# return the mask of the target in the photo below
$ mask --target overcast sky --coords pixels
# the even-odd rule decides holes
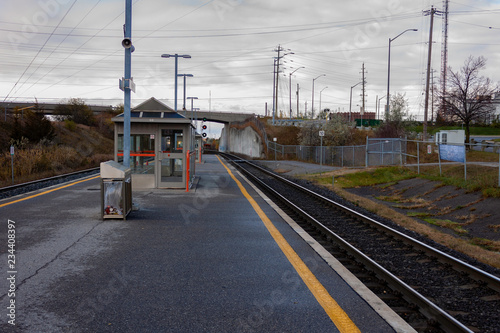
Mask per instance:
[[[132,74],[138,90],[131,96],[133,106],[153,96],[173,107],[174,92],[174,60],[159,57],[164,53],[190,54],[192,59],[179,59],[179,73],[194,74],[187,81],[188,96],[196,96],[195,106],[204,110],[233,111],[264,114],[265,104],[272,109],[273,61],[278,45],[292,53],[282,58],[282,71],[279,87],[279,110],[289,110],[289,73],[302,66],[292,77],[292,104],[294,115],[296,111],[295,89],[300,84],[300,109],[311,108],[313,78],[326,74],[315,81],[315,109],[319,109],[320,90],[322,107],[348,112],[350,87],[361,81],[361,69],[364,62],[366,70],[366,111],[375,111],[376,98],[386,95],[388,41],[407,29],[418,29],[418,32],[407,32],[391,43],[391,93],[406,93],[413,112],[422,120],[430,17],[422,14],[433,6],[443,10],[443,1],[415,0],[358,0],[344,1],[310,0],[306,1],[290,0],[133,0],[133,43],[136,49],[132,57]],[[125,0],[1,0],[0,5],[0,101],[25,101],[56,102],[70,98],[83,98],[88,104],[115,105],[123,102],[123,92],[118,89],[118,81],[124,74],[124,52],[122,47]],[[469,55],[487,57],[487,68],[483,74],[496,82],[500,79],[500,0],[451,0],[449,4],[449,65],[457,70]],[[439,83],[441,64],[442,18],[436,15],[434,25],[432,63],[435,70],[435,84]],[[361,103],[361,84],[353,89],[353,110]],[[182,108],[182,78],[179,82],[179,108]]]

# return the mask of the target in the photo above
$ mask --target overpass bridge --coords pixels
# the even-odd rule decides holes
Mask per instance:
[[[215,111],[197,111],[193,112],[189,110],[181,110],[176,113],[192,120],[204,120],[224,124],[224,128],[222,130],[219,148],[222,151],[228,151],[244,153],[244,149],[248,149],[251,157],[256,154],[260,155],[263,150],[262,145],[262,141],[257,133],[251,129],[238,130],[230,127],[232,123],[242,122],[250,118],[255,118],[255,114],[251,113]],[[153,97],[131,109],[132,116],[140,117],[142,114],[161,113],[171,113],[176,112],[171,107]]]
[[[229,151],[242,153],[251,156],[256,157],[262,150],[262,140],[255,131],[248,129],[244,129],[238,130],[234,128],[231,129],[231,124],[243,122],[250,118],[256,118],[254,113],[219,111],[207,111],[205,110],[193,112],[189,110],[178,110],[177,113],[192,120],[204,120],[224,124],[221,135],[220,146],[220,151]],[[176,112],[171,107],[153,97],[131,109],[132,116],[140,117],[144,114],[154,112]],[[32,102],[0,102],[0,112],[5,112],[5,117],[9,114],[13,113],[15,109],[26,109],[31,108],[36,104]],[[43,110],[44,114],[52,115],[59,104],[53,103],[38,103],[39,107]],[[94,114],[113,111],[113,105],[106,106],[86,105],[92,110]]]
[[[181,114],[188,118],[201,120],[205,117],[208,121],[225,124],[244,121],[250,117],[255,116],[255,114],[251,113],[220,111],[198,111],[193,115],[191,111],[187,110],[188,111],[177,111]],[[168,111],[173,112],[174,110],[165,104],[153,98],[152,98],[144,102],[133,108],[132,111]],[[16,109],[30,109],[34,107],[35,103],[31,102],[0,102],[0,112],[3,111],[11,114]],[[43,110],[44,114],[53,114],[57,106],[65,103],[38,103],[39,107]],[[97,105],[87,105],[94,113],[107,112],[113,111],[114,107],[111,105],[107,106]]]

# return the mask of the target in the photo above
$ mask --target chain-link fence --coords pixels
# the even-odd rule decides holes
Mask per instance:
[[[269,141],[267,145],[269,159],[297,160],[340,167],[358,167],[404,165],[415,170],[416,172],[437,175],[445,174],[450,171],[457,173],[456,168],[463,170],[464,179],[475,177],[488,177],[497,179],[500,187],[500,143],[485,141],[479,144],[449,145],[439,145],[434,142],[410,140],[403,138],[367,138],[367,145],[357,146],[316,146],[282,145]],[[458,159],[447,159],[440,156],[440,152],[457,152],[462,156]],[[492,175],[491,168],[497,169],[497,175]],[[486,173],[484,168],[488,169]]]
[[[367,138],[366,151],[366,166],[398,165],[404,164],[406,160],[406,140],[401,138]]]
[[[366,166],[366,146],[336,146],[338,147],[323,146],[281,145],[269,140],[268,145],[269,159],[281,159],[296,160],[341,167],[362,167]]]

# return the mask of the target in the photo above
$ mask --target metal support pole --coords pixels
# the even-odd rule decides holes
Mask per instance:
[[[387,121],[389,116],[389,109],[390,99],[389,95],[390,87],[390,62],[391,56],[390,58],[391,52],[391,42],[392,42],[391,38],[389,38],[388,55],[388,67],[387,82],[387,86],[386,105],[385,110],[384,115],[385,113],[384,121]]]
[[[433,29],[434,14],[436,13],[436,9],[431,6],[430,15],[431,16],[430,23],[429,41],[428,50],[427,70],[426,77],[426,86],[424,106],[424,110],[423,133],[423,140],[426,141],[427,139],[427,126],[429,95],[429,86],[431,66],[432,41]]]
[[[365,165],[367,169],[369,165],[368,149],[369,151],[369,139],[367,135],[366,144],[365,161]]]
[[[418,174],[420,174],[420,165],[419,150],[419,142],[417,142],[417,162]]]
[[[297,118],[299,118],[299,85],[297,82],[297,90],[296,94],[297,96],[296,95],[297,99]]]
[[[130,139],[131,105],[131,59],[132,47],[128,48],[125,48],[125,55],[124,82],[124,113],[123,146],[123,164],[126,168],[130,168]],[[132,0],[126,0],[125,23],[125,38],[129,38],[131,41],[132,35]]]
[[[186,115],[186,75],[183,75],[183,105],[184,115]]]
[[[320,166],[322,166],[322,160],[323,152],[323,148],[322,144],[323,138],[324,137],[320,136]]]
[[[464,177],[466,182],[467,180],[467,163],[466,154],[467,150],[465,146],[464,147]]]
[[[176,113],[178,111],[177,104],[177,96],[178,78],[178,56],[176,53],[175,58],[175,75],[174,90],[175,88],[174,95],[174,109]]]
[[[390,62],[391,56],[390,58],[391,46],[391,42],[398,38],[400,36],[408,31],[418,31],[418,29],[407,29],[395,37],[391,39],[392,38],[389,38],[388,55],[388,66],[387,85],[387,94],[386,98],[387,98],[386,102],[385,119],[387,121],[389,115],[390,95],[389,97],[390,79]]]

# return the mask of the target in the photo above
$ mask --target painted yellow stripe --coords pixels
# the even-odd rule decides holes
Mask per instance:
[[[84,182],[95,179],[101,177],[99,176],[101,175],[93,177],[78,181],[58,187],[33,195],[26,197],[13,201],[1,204],[0,203],[0,208],[6,206],[20,202],[34,198],[40,196],[59,190]]]
[[[321,283],[317,279],[293,249],[256,202],[248,193],[239,180],[233,174],[229,168],[228,168],[217,155],[218,159],[238,186],[242,193],[250,203],[263,222],[273,238],[300,276],[309,289],[335,325],[340,332],[361,332],[349,317],[332,297]]]

